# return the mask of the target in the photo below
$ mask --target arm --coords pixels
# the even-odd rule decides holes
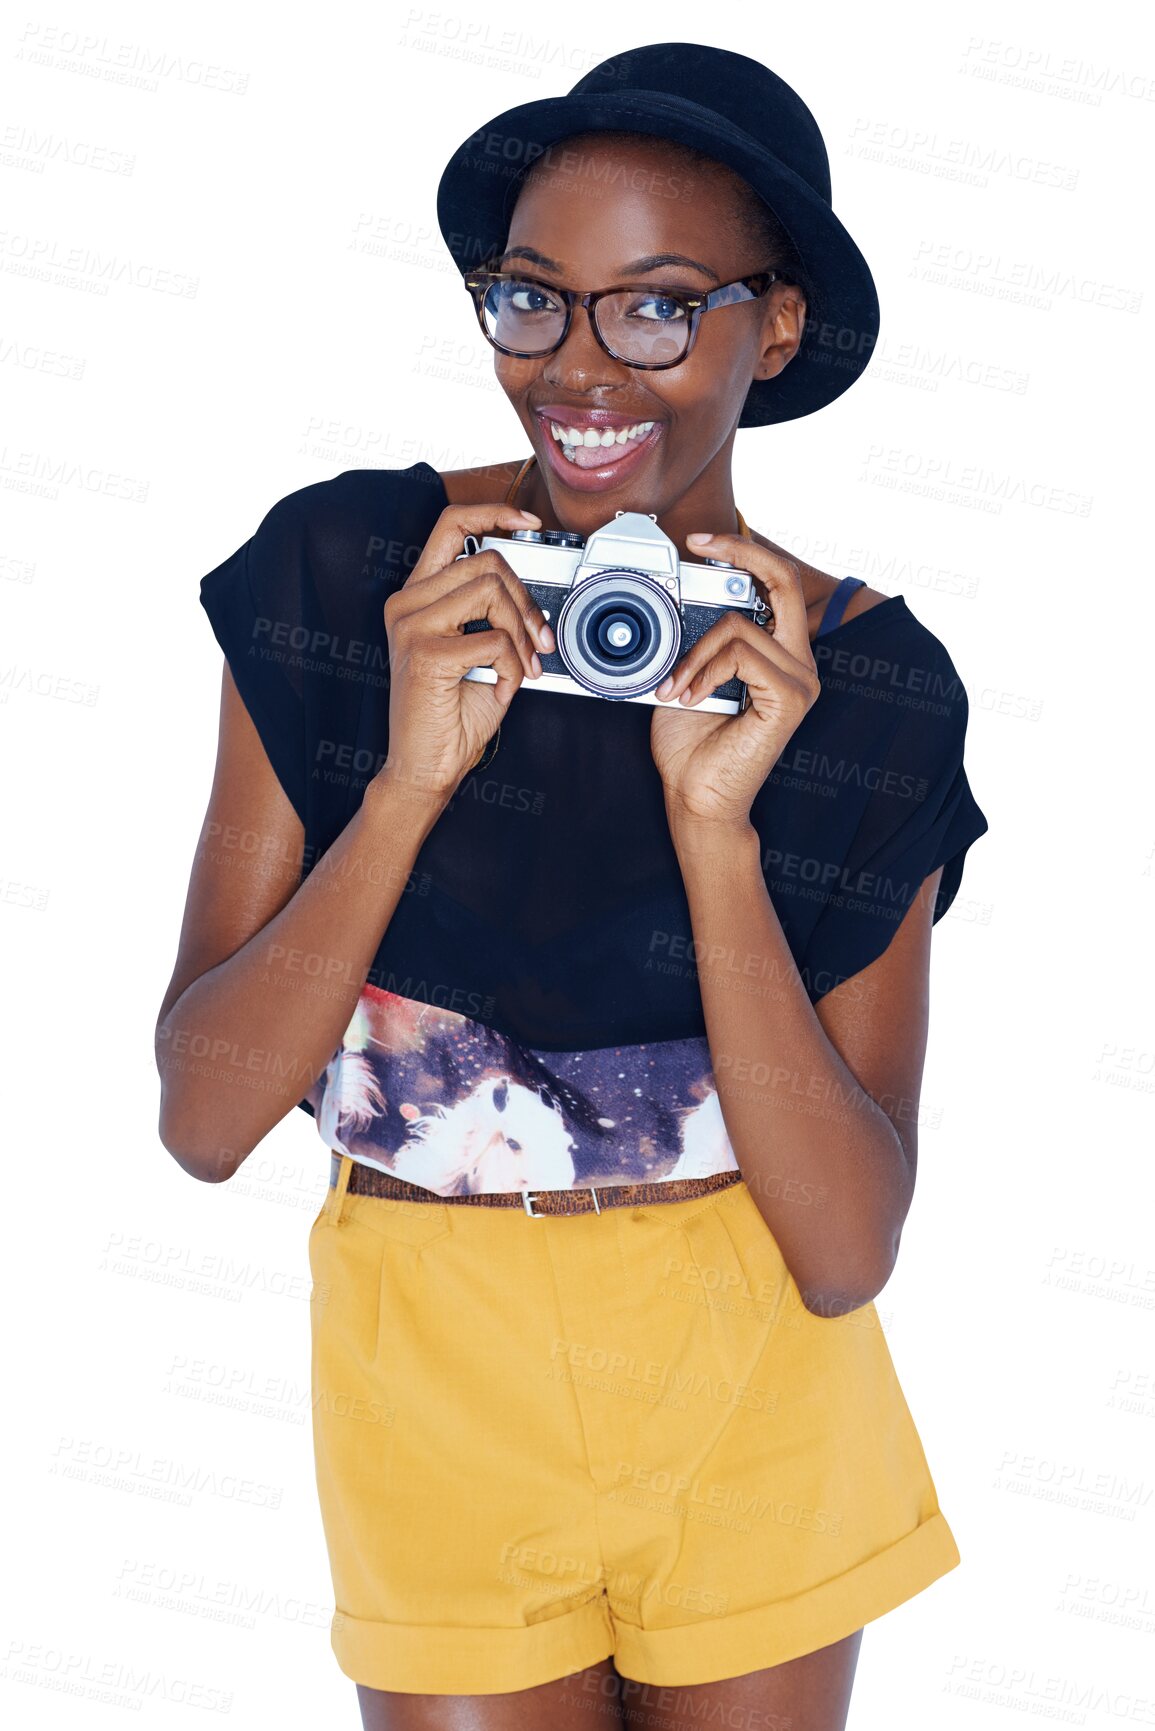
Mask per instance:
[[[842,1314],[872,1301],[890,1276],[913,1192],[917,1156],[916,1117],[927,1038],[931,917],[942,868],[929,876],[881,957],[811,1006],[766,888],[754,826],[719,825],[684,819],[671,824],[700,958],[699,981],[719,1101],[740,1169],[809,1310],[818,1315]]]
[[[302,884],[303,826],[277,779],[225,663],[223,676],[218,751],[211,794],[190,877],[176,965],[158,1015],[154,1052],[161,1081],[160,1141],[187,1172],[209,1183],[228,1179],[262,1138],[305,1096],[340,1044],[375,956],[426,837],[445,806],[441,795],[400,784],[387,767],[367,786],[360,809]]]

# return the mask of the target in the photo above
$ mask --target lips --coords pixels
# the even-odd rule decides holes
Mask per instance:
[[[566,485],[580,491],[596,490],[616,486],[635,471],[654,448],[663,431],[663,422],[653,420],[647,431],[623,438],[629,429],[645,426],[650,417],[596,409],[579,410],[559,404],[536,410],[550,466]],[[594,432],[604,441],[595,445],[587,439],[579,445],[567,436],[565,445],[576,454],[568,456],[555,431],[555,427],[566,430],[567,434]],[[613,443],[604,443],[607,432],[617,435]]]
[[[619,429],[654,417],[644,412],[630,414],[590,407],[579,407],[559,403],[541,406],[533,411],[540,419],[583,429],[588,426],[603,429],[610,427]]]

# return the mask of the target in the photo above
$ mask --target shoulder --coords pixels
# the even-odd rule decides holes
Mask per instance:
[[[841,579],[816,571],[810,566],[807,587],[813,586],[806,613],[808,633],[813,648],[829,602],[839,586]],[[844,608],[840,623],[844,625],[892,598],[867,586],[854,589]]]
[[[824,697],[839,716],[851,711],[855,728],[878,738],[918,740],[917,751],[932,754],[959,750],[970,717],[966,685],[945,642],[914,613],[901,592],[891,596],[883,596],[854,612],[848,605],[843,623],[853,616],[858,622],[852,630],[816,640],[812,647]]]
[[[439,474],[424,462],[405,467],[349,470],[291,491],[267,509],[248,545],[252,570],[279,573],[275,580],[281,586],[297,584],[306,572],[316,588],[331,593],[344,590],[354,576],[395,573],[413,564],[447,501]]]
[[[802,583],[805,600],[809,635],[812,645],[831,599],[843,579],[821,570],[759,532],[753,531],[753,540],[771,553],[785,560],[797,573]],[[844,624],[890,599],[887,595],[866,585],[854,589],[842,613],[840,622]]]
[[[847,621],[892,598],[864,584],[854,591],[842,614],[843,621]],[[822,608],[828,601],[830,596],[838,586],[840,579],[828,578],[829,586],[821,601]]]
[[[377,512],[384,506],[410,505],[419,508],[434,505],[439,510],[443,504],[441,476],[424,461],[406,467],[352,469],[296,489],[277,501],[266,514],[265,521],[274,520],[285,524],[337,522]]]
[[[522,457],[505,462],[487,464],[441,472],[440,476],[448,501],[453,504],[486,503],[503,500],[518,471],[526,460]]]
[[[407,467],[351,470],[294,489],[266,508],[245,543],[201,580],[201,596],[206,605],[224,604],[227,597],[241,592],[268,617],[299,623],[308,618],[353,630],[365,608],[371,613],[385,589],[403,579],[416,561],[447,501],[439,474],[427,464],[420,462]]]

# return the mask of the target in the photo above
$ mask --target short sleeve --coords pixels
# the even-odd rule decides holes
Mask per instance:
[[[812,1003],[882,956],[929,874],[944,867],[933,911],[933,923],[942,918],[958,894],[967,850],[989,827],[972,793],[963,761],[969,706],[965,689],[942,650],[943,667],[936,687],[943,696],[925,706],[906,709],[894,728],[880,762],[866,766],[874,784],[845,863],[809,938],[799,969]]]
[[[301,671],[301,637],[306,634],[304,615],[304,534],[298,495],[288,495],[269,510],[250,539],[200,581],[200,599],[246,709],[260,737],[273,770],[303,824],[306,820],[306,765],[305,708]]]

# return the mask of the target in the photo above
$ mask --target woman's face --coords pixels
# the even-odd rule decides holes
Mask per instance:
[[[608,355],[594,336],[586,310],[576,307],[562,348],[544,358],[520,359],[495,352],[495,374],[522,422],[538,460],[535,486],[518,495],[545,520],[587,535],[621,509],[653,512],[675,542],[692,529],[734,527],[729,463],[739,416],[750,380],[772,378],[789,362],[801,339],[805,307],[798,289],[776,282],[763,298],[704,312],[689,356],[675,366],[651,372],[631,367]],[[584,292],[623,283],[701,292],[766,267],[753,236],[736,220],[743,183],[724,166],[711,164],[708,173],[688,171],[679,153],[661,140],[638,137],[612,145],[594,135],[555,146],[529,174],[515,206],[501,268],[522,268],[543,282]],[[614,427],[654,422],[652,433],[598,449],[597,469],[577,468],[563,454],[550,422],[581,430],[597,424],[596,411],[607,411]],[[658,265],[645,263],[657,255],[678,255]],[[541,510],[543,488],[550,508]]]

